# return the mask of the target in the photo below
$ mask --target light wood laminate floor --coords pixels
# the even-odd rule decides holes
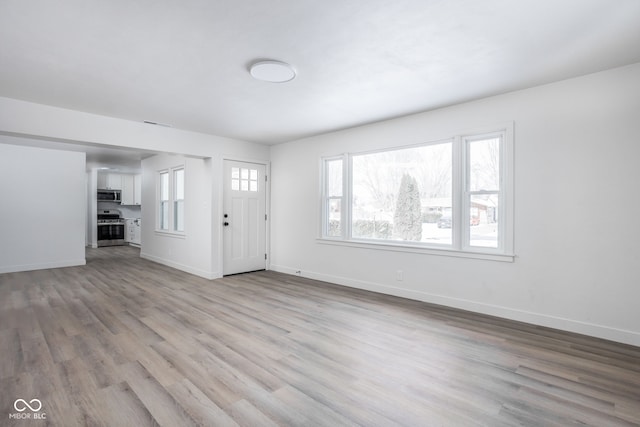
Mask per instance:
[[[565,426],[570,425],[621,426],[640,425],[640,348],[591,338],[271,272],[259,272],[209,281],[138,258],[138,250],[129,246],[88,250],[86,266],[0,275],[0,425],[31,426],[181,426],[200,425],[223,426],[479,426]],[[39,399],[43,407],[36,414],[18,402],[23,414],[46,415],[46,420],[10,419],[17,399]]]

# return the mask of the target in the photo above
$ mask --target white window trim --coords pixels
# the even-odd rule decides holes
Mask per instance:
[[[514,243],[514,122],[504,124],[475,130],[471,132],[461,132],[449,138],[405,146],[395,146],[374,151],[346,153],[340,155],[320,158],[321,177],[320,198],[321,221],[317,243],[388,251],[418,253],[433,255],[480,259],[496,261],[513,262],[515,258]],[[352,159],[354,155],[359,155],[440,143],[452,140],[453,158],[452,183],[452,208],[453,214],[452,245],[429,243],[413,244],[409,242],[390,241],[352,238],[351,234],[352,178]],[[489,248],[469,246],[469,227],[463,227],[470,222],[470,213],[467,170],[469,170],[468,142],[492,136],[502,136],[500,157],[501,165],[498,215],[500,219],[498,235],[499,239],[497,248]],[[342,227],[342,234],[339,238],[326,236],[328,221],[326,186],[326,162],[339,159],[343,160],[343,189],[341,217]]]
[[[184,211],[186,212],[186,169],[185,165],[180,165],[169,168],[161,169],[156,172],[156,201],[155,205],[156,215],[155,234],[179,238],[184,238],[186,233],[187,225],[185,220],[184,223],[184,231],[177,231],[173,229],[174,225],[175,190],[175,172],[181,170],[185,171],[183,179],[185,184],[185,196],[182,200],[185,205]],[[164,229],[160,228],[161,220],[159,206],[161,199],[161,181],[160,176],[164,173],[169,173],[169,186],[168,190],[169,194],[168,205],[168,221],[169,229]]]

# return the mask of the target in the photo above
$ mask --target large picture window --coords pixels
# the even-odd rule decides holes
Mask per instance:
[[[323,159],[322,238],[334,242],[386,245],[390,248],[397,247],[423,249],[439,249],[451,252],[503,255],[512,256],[513,250],[512,125],[492,132],[470,135],[457,135],[445,140],[417,145],[363,153],[353,153]]]
[[[351,156],[352,189],[351,210],[351,237],[359,239],[372,239],[392,241],[444,243],[451,244],[451,228],[437,228],[437,220],[451,211],[452,201],[452,142],[448,142]]]

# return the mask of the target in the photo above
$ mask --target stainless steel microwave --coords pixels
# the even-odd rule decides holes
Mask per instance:
[[[97,201],[106,201],[118,203],[121,203],[121,191],[119,190],[98,190],[97,193]]]

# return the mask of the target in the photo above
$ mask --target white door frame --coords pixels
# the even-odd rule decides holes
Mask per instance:
[[[217,191],[218,208],[215,216],[218,218],[213,218],[213,230],[216,230],[217,245],[212,245],[217,248],[218,255],[217,259],[218,271],[217,277],[223,277],[224,271],[224,243],[223,239],[224,233],[223,227],[224,217],[224,167],[225,161],[236,161],[264,165],[267,178],[265,189],[265,209],[267,216],[265,232],[265,249],[267,256],[265,264],[265,269],[270,270],[271,259],[270,242],[270,231],[271,213],[270,204],[271,178],[270,161],[230,156],[223,156],[218,158],[218,173],[215,175],[218,180]]]

